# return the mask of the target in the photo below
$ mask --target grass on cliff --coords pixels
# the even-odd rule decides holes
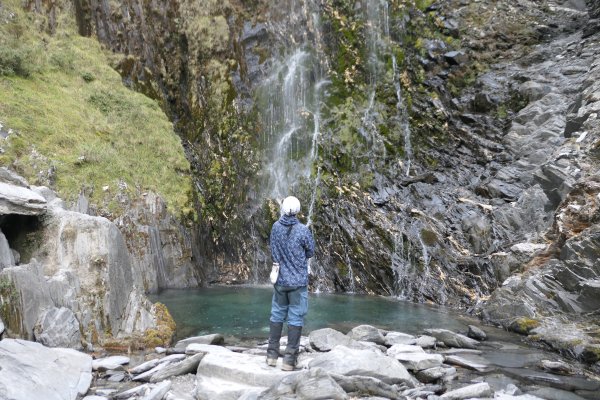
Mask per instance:
[[[60,14],[55,34],[48,34],[48,23],[43,15],[22,10],[18,1],[10,0],[0,5],[0,120],[4,130],[13,129],[7,140],[0,139],[0,165],[12,166],[33,184],[52,186],[64,199],[74,200],[83,188],[92,202],[112,212],[119,212],[118,194],[133,196],[148,190],[156,191],[166,200],[170,211],[180,215],[192,215],[191,196],[192,189],[189,164],[185,157],[179,137],[175,133],[171,123],[156,102],[125,87],[119,74],[110,67],[110,55],[102,49],[96,40],[79,36],[76,32],[75,19],[68,3]]]

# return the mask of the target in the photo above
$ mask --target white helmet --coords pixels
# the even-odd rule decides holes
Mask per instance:
[[[295,215],[300,212],[300,204],[299,200],[295,197],[294,196],[290,196],[286,198],[285,198],[283,202],[281,207],[281,211],[283,215]]]

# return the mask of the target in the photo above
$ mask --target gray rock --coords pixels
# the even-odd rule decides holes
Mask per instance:
[[[143,373],[150,370],[160,364],[162,359],[156,358],[140,364],[129,370],[130,373],[135,375]]]
[[[123,372],[119,372],[121,373],[116,373],[109,376],[107,380],[111,382],[121,382],[126,379],[126,374]]]
[[[31,190],[22,186],[18,186],[0,181],[0,215],[10,214],[29,215],[40,215],[45,213],[47,209],[46,201],[43,197]]]
[[[396,357],[394,356],[398,354],[413,353],[418,353],[425,354],[424,349],[419,346],[413,345],[409,345],[397,344],[387,349],[386,354],[391,357]]]
[[[468,331],[467,336],[473,339],[480,341],[486,340],[487,336],[483,330],[473,325],[469,325],[468,327]]]
[[[5,267],[13,266],[16,265],[16,261],[15,261],[13,253],[10,248],[7,240],[3,233],[0,230],[0,271]]]
[[[38,343],[15,339],[3,339],[0,343],[0,398],[8,400],[36,399],[53,400],[74,400],[88,392],[92,379],[92,360],[90,356],[71,349],[48,348]]]
[[[436,338],[427,335],[423,335],[416,338],[416,339],[414,344],[423,348],[433,348],[435,347],[437,342]]]
[[[379,329],[369,325],[359,325],[351,330],[348,334],[348,336],[357,341],[363,341],[372,342],[383,345],[385,341],[384,337]]]
[[[473,339],[469,338],[465,336],[451,331],[443,329],[426,329],[425,332],[429,335],[433,336],[439,341],[444,342],[445,345],[450,347],[469,348],[473,349],[480,343]]]
[[[416,344],[416,338],[412,335],[407,334],[398,332],[388,332],[384,339],[385,339],[385,346],[392,346],[395,344],[402,344],[411,345]]]
[[[104,371],[113,369],[117,369],[119,366],[127,364],[130,362],[130,358],[125,356],[110,356],[103,358],[97,359],[92,362],[92,367],[94,371],[98,370],[99,371]]]
[[[150,392],[150,384],[142,384],[144,385],[137,386],[133,388],[113,395],[112,397],[117,400],[122,400],[126,399],[135,398],[135,396],[143,396]]]
[[[408,370],[415,371],[420,371],[426,369],[437,367],[441,366],[444,361],[444,357],[438,354],[429,354],[424,352],[422,353],[396,353],[393,357],[402,363]]]
[[[334,379],[323,370],[319,368],[312,368],[298,383],[295,389],[295,393],[299,399],[304,399],[308,400],[317,399],[323,399],[344,400],[348,399],[348,395],[346,393]]]
[[[416,374],[417,379],[421,382],[426,383],[431,383],[445,377],[455,375],[457,370],[453,367],[445,367],[441,366],[439,367],[435,367],[418,371]]]
[[[27,181],[22,177],[11,171],[5,167],[0,167],[0,181],[5,183],[23,187],[25,188],[29,188]]]
[[[188,345],[193,344],[215,345],[219,345],[224,343],[224,339],[223,335],[219,334],[210,334],[208,335],[192,337],[181,340],[176,343],[175,348],[181,348],[186,349]]]
[[[540,364],[543,369],[553,373],[563,374],[567,375],[571,375],[575,373],[574,368],[570,365],[564,362],[559,361],[541,360]]]
[[[353,349],[343,346],[338,346],[327,353],[319,355],[309,362],[309,368],[319,367],[331,373],[349,376],[353,375],[368,376],[381,380],[386,383],[390,384],[411,382],[412,378],[403,365],[396,360],[386,356],[375,350],[367,349],[363,350],[359,349]]]
[[[447,392],[442,395],[440,399],[446,399],[459,400],[463,399],[476,398],[489,397],[493,396],[493,391],[488,383],[484,382],[471,385]]]
[[[544,399],[549,400],[584,400],[584,398],[574,393],[559,389],[555,388],[540,388],[530,392],[528,394]]]
[[[444,54],[444,57],[447,62],[451,65],[459,65],[465,63],[468,59],[467,55],[464,52],[460,51],[452,51]]]
[[[196,343],[192,343],[187,346],[185,350],[185,354],[190,355],[198,353],[224,352],[227,353],[231,352],[231,350],[227,348],[222,346],[205,344]]]
[[[194,372],[198,369],[199,364],[206,353],[198,353],[186,359],[176,363],[172,363],[168,365],[164,368],[159,371],[150,378],[150,382],[157,382],[176,376]]]
[[[544,96],[552,91],[552,87],[551,86],[534,81],[527,81],[520,86],[518,90],[520,94],[530,102],[536,101],[544,97]]]
[[[150,393],[143,397],[142,400],[162,400],[167,393],[170,389],[172,384],[171,381],[165,381],[156,385],[150,392]]]
[[[355,392],[360,393],[367,393],[371,396],[380,396],[384,399],[398,399],[402,398],[399,392],[399,387],[403,387],[403,385],[400,386],[396,385],[389,385],[373,377],[357,376],[356,375],[348,377],[336,374],[331,374],[332,378],[341,386],[343,390],[349,393]],[[370,399],[377,399],[380,397],[370,397]]]
[[[83,398],[82,400],[109,400],[108,397],[101,396],[95,395],[91,395]]]
[[[476,355],[461,355],[463,356],[455,355],[446,355],[445,358],[445,363],[459,366],[470,369],[476,370],[481,372],[487,370],[489,366],[489,362],[482,358]]]
[[[341,345],[354,348],[364,348],[366,347],[350,337],[340,332],[330,328],[325,328],[310,332],[309,337],[310,345],[316,350],[324,352],[331,350],[337,346]]]
[[[64,307],[59,308],[53,307],[41,315],[40,319],[34,328],[34,335],[36,340],[46,346],[51,347],[66,347],[81,350],[83,347],[81,342],[82,338],[79,326],[81,325],[71,310]]]

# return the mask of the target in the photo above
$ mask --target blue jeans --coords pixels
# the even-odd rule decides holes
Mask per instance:
[[[304,317],[308,310],[308,293],[307,286],[284,286],[274,285],[274,291],[273,295],[270,321],[276,323],[284,323],[287,318],[288,325],[297,326],[304,326]]]

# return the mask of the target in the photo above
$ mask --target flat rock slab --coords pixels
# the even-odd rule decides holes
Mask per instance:
[[[389,384],[394,384],[403,382],[408,383],[412,382],[412,378],[404,366],[397,360],[386,356],[378,351],[370,349],[353,349],[343,346],[339,346],[327,353],[318,355],[308,364],[310,368],[319,367],[330,373],[348,376],[355,375],[366,376],[375,378]]]
[[[396,353],[393,357],[397,360],[401,362],[408,370],[415,371],[419,371],[432,368],[441,366],[444,361],[444,357],[438,354],[418,353]]]
[[[40,399],[49,400],[74,400],[88,391],[92,380],[92,360],[90,356],[72,349],[54,348],[48,348],[38,343],[16,339],[3,339],[0,343],[0,399],[7,400]]]
[[[422,335],[417,338],[416,339],[414,344],[423,348],[433,348],[436,346],[437,340],[435,337],[430,336],[426,335]]]
[[[196,343],[192,343],[187,346],[185,350],[185,354],[207,353],[231,353],[231,350],[222,346]]]
[[[195,394],[195,399],[202,400],[227,400],[250,399],[256,399],[260,393],[267,389],[267,387],[259,387],[242,384],[228,380],[211,377],[202,377],[198,376],[197,378]]]
[[[193,343],[200,344],[215,345],[219,345],[224,343],[224,339],[223,335],[219,334],[209,334],[211,335],[206,335],[187,338],[182,340],[178,341],[174,347],[174,348],[179,349],[186,349],[188,345]]]
[[[462,355],[445,355],[445,363],[455,365],[466,368],[482,372],[487,370],[490,366],[489,362],[483,358],[476,355],[471,355],[464,354]]]
[[[277,368],[267,366],[264,357],[230,352],[232,353],[209,353],[205,355],[198,366],[197,373],[197,378],[215,378],[236,383],[241,385],[266,388],[271,386],[285,376],[296,372],[284,372]]]
[[[466,336],[448,330],[442,329],[428,329],[424,331],[429,335],[435,337],[439,341],[443,342],[446,346],[451,347],[465,348],[474,349],[479,345],[479,342]]]
[[[196,372],[199,364],[206,353],[199,353],[191,356],[181,361],[175,363],[171,363],[150,377],[150,382],[159,382],[175,376],[184,375],[184,374]]]
[[[600,381],[587,380],[583,378],[571,376],[566,376],[556,375],[539,371],[536,371],[524,368],[503,368],[502,372],[511,377],[535,384],[541,384],[545,386],[549,386],[564,390],[571,391],[579,390],[593,392],[600,392]]]
[[[46,212],[47,207],[46,200],[39,194],[27,188],[6,183],[0,181],[0,215],[8,214],[31,215],[40,215]]]
[[[462,399],[479,398],[491,397],[494,393],[488,383],[484,382],[482,383],[474,384],[444,393],[441,397],[441,399],[462,400]]]
[[[385,346],[392,346],[395,344],[400,344],[413,345],[417,342],[415,336],[399,332],[395,332],[391,331],[392,332],[388,332],[384,339],[385,339]]]
[[[414,345],[395,344],[388,349],[387,349],[386,353],[388,356],[395,357],[395,355],[399,354],[408,353],[420,353],[424,354],[425,352],[422,347]]]
[[[92,361],[92,366],[93,370],[108,370],[115,369],[119,366],[127,364],[130,362],[130,358],[125,356],[112,356],[98,359]]]

